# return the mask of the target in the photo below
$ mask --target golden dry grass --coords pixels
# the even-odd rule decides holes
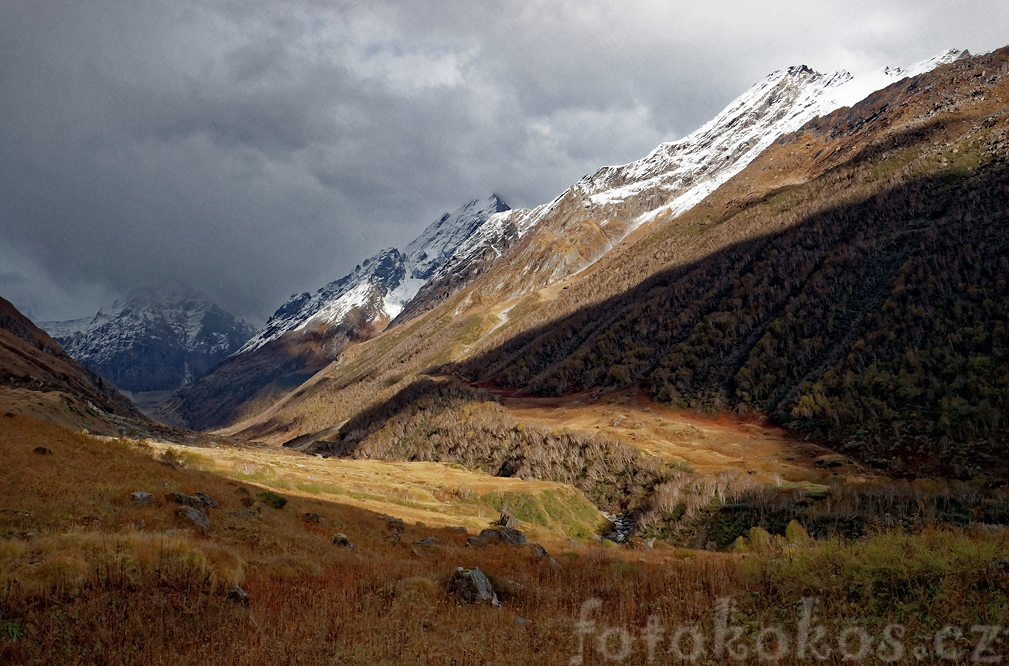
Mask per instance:
[[[290,491],[286,507],[274,510],[256,497],[262,488],[188,466],[208,460],[176,451],[168,465],[158,447],[81,435],[25,417],[0,418],[0,448],[6,464],[0,472],[0,661],[7,663],[136,663],[173,664],[358,663],[563,664],[579,653],[578,623],[585,601],[600,600],[584,650],[584,663],[644,663],[650,658],[640,632],[654,616],[667,631],[657,663],[669,661],[668,631],[695,622],[710,632],[720,597],[733,600],[732,621],[746,628],[748,640],[767,623],[779,623],[794,632],[793,608],[802,595],[818,595],[823,622],[859,621],[874,631],[888,622],[901,622],[911,635],[924,635],[949,621],[963,626],[1000,621],[1005,614],[1007,578],[996,563],[1009,556],[1005,532],[972,535],[942,531],[917,536],[887,535],[864,542],[831,542],[742,555],[670,549],[632,550],[557,540],[547,543],[558,565],[519,549],[464,547],[465,534],[449,529],[405,524],[400,541],[390,540],[386,521],[369,511]],[[464,606],[446,593],[455,566],[478,567],[489,574],[503,602],[502,608]],[[207,534],[185,527],[163,495],[172,490],[207,493],[222,505],[209,511],[211,527]],[[628,631],[633,641],[625,659],[610,661],[599,638],[607,627]],[[146,490],[158,496],[156,504],[134,507],[128,498],[132,490]],[[238,581],[251,598],[247,607],[226,597],[225,590]],[[333,545],[331,536],[341,530],[356,543],[355,551]],[[438,544],[419,547],[416,542],[431,535]],[[321,523],[304,520],[306,512],[318,513]],[[53,452],[45,456],[33,452],[41,445]]]
[[[197,449],[163,442],[151,442],[150,447],[160,456],[169,455],[182,456],[198,467],[293,496],[341,503],[436,527],[456,526],[478,531],[497,519],[503,507],[524,521],[523,528],[532,539],[551,540],[573,535],[592,536],[606,521],[582,492],[566,484],[492,476],[454,464],[323,458],[273,446],[223,446]]]

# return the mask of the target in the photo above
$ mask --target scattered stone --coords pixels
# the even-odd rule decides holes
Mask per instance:
[[[515,619],[515,623],[519,625],[528,625],[532,623],[530,619],[522,617],[518,617]]]
[[[202,508],[218,508],[219,504],[212,498],[208,495],[199,491],[194,494],[194,499],[201,503]]]
[[[405,527],[405,524],[403,520],[387,515],[382,515],[381,518],[386,521],[387,527],[389,533],[386,540],[392,543],[399,543],[402,538],[402,533]]]
[[[131,500],[133,504],[142,505],[155,503],[156,499],[154,495],[148,492],[140,491],[135,491],[131,493]]]
[[[517,528],[520,524],[519,520],[506,510],[502,510],[499,519],[495,524],[507,528]]]
[[[241,604],[243,606],[248,607],[249,603],[249,596],[237,583],[232,589],[227,592],[227,598]]]
[[[240,501],[243,507],[251,507],[255,504],[255,500],[250,497],[242,497]]]
[[[250,491],[249,493],[248,489],[243,486],[240,486],[236,488],[236,494],[242,495],[247,497],[250,496]]]
[[[47,448],[42,446],[38,446],[33,449],[33,453],[40,455],[51,455],[52,451]]]
[[[461,534],[465,535],[468,534],[468,530],[465,527],[461,526],[454,526],[450,528],[448,528],[452,531]]]
[[[422,539],[416,542],[416,544],[422,546],[427,547],[431,547],[436,545],[440,542],[436,537],[430,536]]]
[[[200,509],[211,508],[218,508],[218,503],[205,493],[199,492],[194,493],[194,496],[189,496],[184,493],[175,491],[165,495],[166,500],[179,504]]]
[[[210,525],[210,519],[199,509],[192,506],[181,506],[176,509],[176,515],[198,527],[204,532],[209,531]]]
[[[332,541],[335,545],[353,550],[356,548],[355,544],[343,533],[338,533],[333,536]]]
[[[13,418],[15,417],[15,413],[8,411],[4,413],[5,418]]]
[[[183,493],[175,491],[166,494],[164,498],[168,501],[189,506],[193,506],[194,499]]]
[[[527,537],[519,530],[514,528],[504,527],[495,529],[491,528],[482,530],[478,536],[478,538],[486,543],[499,543],[510,546],[519,546],[527,543]]]
[[[382,515],[381,517],[387,524],[387,528],[391,530],[398,530],[402,531],[405,527],[404,521],[398,518],[386,515]]]
[[[231,514],[236,517],[244,518],[249,519],[258,517],[259,513],[258,509],[248,508],[244,508],[234,512]]]
[[[449,584],[448,592],[464,603],[477,604],[488,603],[496,607],[501,605],[487,577],[479,568],[467,569],[458,566]]]
[[[307,523],[321,524],[322,520],[322,516],[317,513],[310,512],[303,514],[302,519]]]
[[[537,559],[546,559],[550,557],[549,552],[540,543],[531,542],[521,546],[528,551],[531,556]]]

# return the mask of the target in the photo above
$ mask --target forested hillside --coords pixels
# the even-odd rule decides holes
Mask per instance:
[[[998,472],[1009,430],[1009,303],[1007,117],[1001,95],[1005,92],[1005,52],[952,65],[880,92],[853,109],[843,109],[782,140],[706,202],[586,276],[571,291],[584,298],[594,290],[613,293],[613,285],[669,257],[677,257],[700,236],[721,247],[706,256],[695,256],[604,300],[588,303],[555,322],[538,313],[541,324],[491,351],[452,368],[469,381],[490,381],[509,390],[547,395],[640,384],[663,403],[700,409],[763,413],[797,433],[816,438],[897,473],[942,473],[965,477]],[[776,181],[769,194],[745,197]]]

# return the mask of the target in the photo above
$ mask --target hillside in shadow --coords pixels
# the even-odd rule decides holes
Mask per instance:
[[[594,389],[606,390],[639,384],[661,403],[712,411],[759,412],[795,432],[825,441],[891,472],[974,477],[983,471],[1001,477],[1009,428],[1009,228],[1009,169],[999,160],[977,170],[947,168],[942,174],[906,180],[869,198],[815,212],[784,231],[733,244],[699,261],[654,275],[631,290],[520,335],[493,350],[444,369],[470,382],[485,382],[519,393],[555,395]]]

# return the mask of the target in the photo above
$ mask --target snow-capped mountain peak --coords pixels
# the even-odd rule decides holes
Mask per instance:
[[[363,262],[347,275],[319,289],[313,294],[306,293],[295,295],[272,315],[263,329],[249,340],[235,355],[253,351],[291,331],[305,330],[318,326],[326,328],[343,325],[350,328],[395,318],[414,297],[427,280],[450,260],[458,248],[495,214],[508,210],[507,204],[495,194],[484,200],[474,200],[451,213],[446,213],[430,225],[402,251],[390,247]],[[350,321],[349,316],[355,312],[363,315]]]
[[[653,189],[666,194],[667,202],[651,210],[643,211],[637,222],[642,223],[665,211],[677,215],[691,208],[746,166],[781,135],[795,131],[815,117],[825,115],[841,107],[853,105],[873,92],[903,78],[920,74],[964,56],[966,51],[950,49],[932,58],[905,67],[886,67],[870,72],[854,75],[844,70],[828,74],[819,73],[804,64],[773,72],[738,97],[710,121],[684,138],[661,145],[641,160],[617,167],[604,167],[578,184],[596,205],[614,204]]]
[[[478,229],[493,214],[509,210],[508,206],[497,194],[493,194],[485,200],[473,200],[453,213],[446,213],[438,220],[430,225],[406,247],[405,252],[409,266],[409,276],[414,279],[427,280],[435,270],[446,263],[458,247]]]
[[[685,137],[661,144],[641,160],[618,166],[605,166],[584,177],[550,202],[533,209],[515,209],[495,215],[457,249],[452,259],[433,275],[408,310],[421,311],[488,270],[490,265],[522,238],[542,228],[544,232],[537,242],[523,243],[516,256],[508,257],[522,272],[504,271],[493,288],[508,299],[571,275],[593,263],[639,226],[664,214],[675,216],[687,211],[743,169],[780,136],[795,131],[814,118],[854,104],[874,92],[908,76],[917,75],[964,56],[966,52],[950,49],[932,58],[904,67],[890,67],[863,74],[840,71],[824,75],[803,64],[771,72],[726,106],[717,116]]]
[[[41,326],[57,339],[73,357],[126,390],[141,391],[173,389],[208,371],[240,346],[254,332],[248,324],[221,309],[200,292],[184,286],[172,286],[162,289],[137,289],[108,306],[104,306],[92,317],[60,322],[45,322]]]

